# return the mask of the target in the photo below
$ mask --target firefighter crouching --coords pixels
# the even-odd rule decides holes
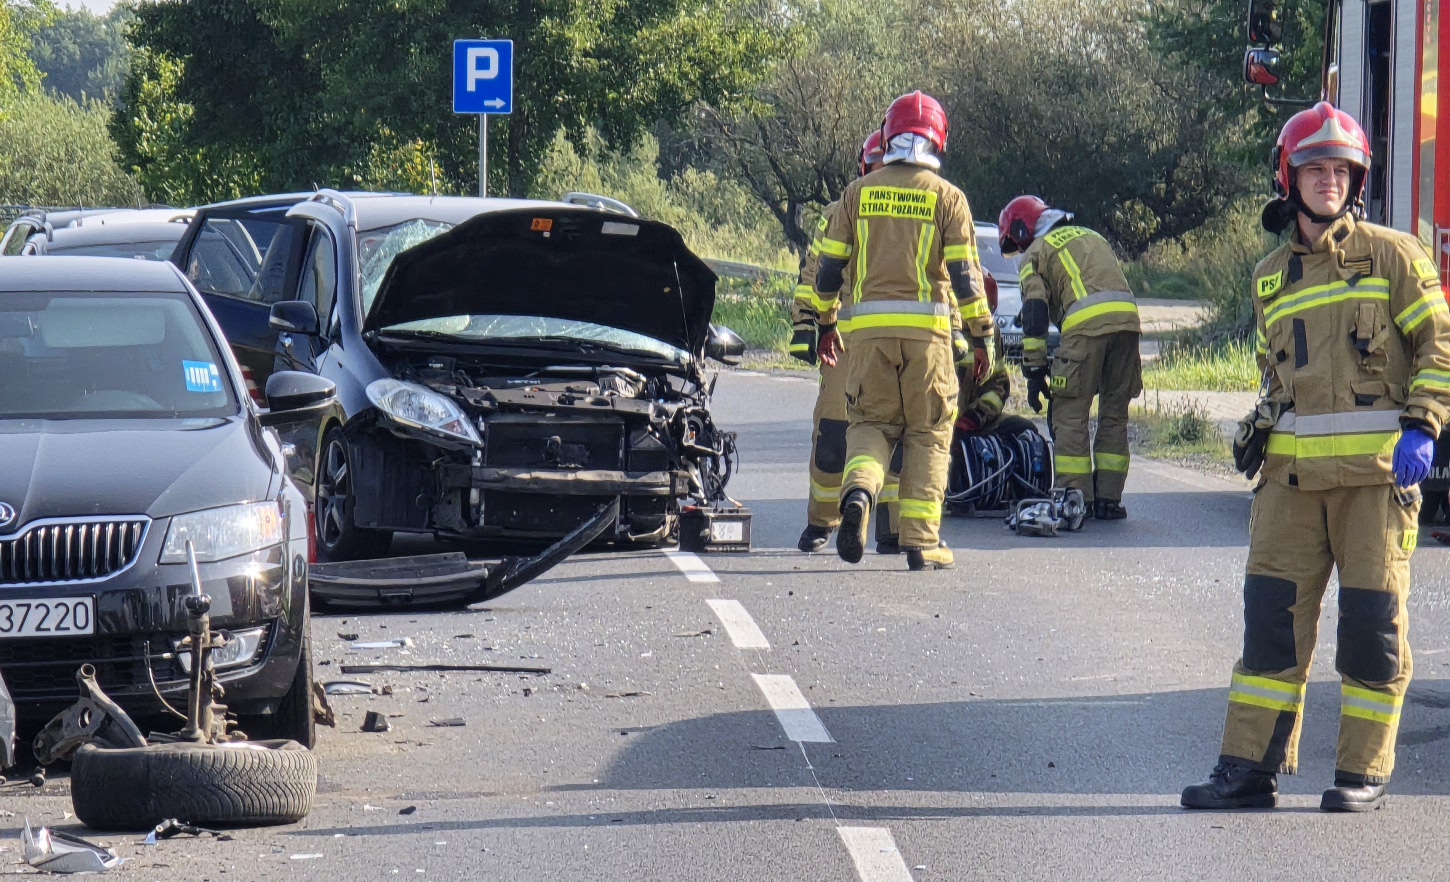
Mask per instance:
[[[1049,422],[1055,445],[1056,486],[1080,489],[1094,516],[1102,520],[1127,517],[1121,502],[1129,466],[1128,403],[1142,391],[1139,345],[1140,325],[1136,303],[1116,258],[1104,237],[1089,229],[1070,224],[1073,215],[1051,208],[1035,196],[1020,196],[1008,203],[998,219],[1003,255],[1023,254],[1020,266],[1023,336],[1023,372],[1033,410],[1041,413],[1041,396],[1050,397]],[[1058,325],[1063,335],[1049,372],[1047,347],[1049,321]],[[1090,449],[1090,414],[1094,397],[1098,398],[1098,428]]]
[[[811,552],[822,550],[840,521],[840,488],[846,457],[846,382],[847,370],[843,354],[836,364],[821,362],[818,393],[812,417],[813,430],[810,466],[810,489],[807,515],[808,523],[798,542],[800,551]],[[820,313],[835,305],[819,299],[813,289],[820,254],[818,244],[839,201],[827,206],[820,219],[818,232],[804,259],[792,306],[793,335],[789,351],[792,356],[811,365],[817,364]],[[862,176],[881,167],[882,150],[880,130],[872,133],[862,145],[859,160],[859,171]]]
[[[852,285],[841,298],[840,321],[849,321],[851,350],[847,383],[849,426],[837,550],[844,561],[858,563],[864,551],[870,511],[879,498],[893,450],[899,441],[903,450],[899,500],[900,542],[911,570],[952,567],[953,555],[940,541],[939,528],[950,457],[950,442],[958,387],[954,364],[971,360],[981,377],[990,373],[995,328],[986,299],[970,209],[965,194],[937,174],[947,135],[947,120],[939,102],[918,91],[895,100],[883,118],[884,167],[848,185],[823,237],[815,290],[826,301],[836,300],[843,288],[843,270],[852,263]],[[821,356],[829,364],[841,352],[841,338],[833,326],[837,316],[822,314]],[[960,331],[964,317],[974,342],[970,344]]]
[[[1359,220],[1349,211],[1360,199],[1372,159],[1364,132],[1349,115],[1323,102],[1289,119],[1275,147],[1276,198],[1264,211],[1264,227],[1277,234],[1290,227],[1290,239],[1255,267],[1253,289],[1259,360],[1266,382],[1259,406],[1241,423],[1234,447],[1236,464],[1250,476],[1263,467],[1250,518],[1250,546],[1244,586],[1245,623],[1242,657],[1233,669],[1220,759],[1207,782],[1184,789],[1181,804],[1190,808],[1273,807],[1277,802],[1277,773],[1294,774],[1309,667],[1316,644],[1321,604],[1331,568],[1337,568],[1340,583],[1336,667],[1341,677],[1341,712],[1334,785],[1322,795],[1322,810],[1362,811],[1381,807],[1394,766],[1396,736],[1411,671],[1406,601],[1410,585],[1409,559],[1417,543],[1418,492],[1450,404],[1450,316],[1435,266],[1415,237]]]

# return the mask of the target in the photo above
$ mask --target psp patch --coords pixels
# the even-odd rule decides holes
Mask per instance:
[[[222,387],[218,367],[211,363],[192,361],[182,361],[186,387],[189,392],[210,393],[222,392]]]
[[[1413,265],[1414,269],[1420,280],[1425,281],[1431,281],[1438,278],[1438,271],[1433,261],[1428,258],[1419,258],[1414,261]]]

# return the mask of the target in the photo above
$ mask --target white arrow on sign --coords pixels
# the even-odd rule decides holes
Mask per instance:
[[[491,99],[483,102],[486,107],[495,108],[502,108],[506,106],[506,102],[501,99]]]

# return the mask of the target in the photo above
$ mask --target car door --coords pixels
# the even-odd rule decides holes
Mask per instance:
[[[15,256],[20,255],[28,239],[37,232],[43,231],[43,221],[29,217],[24,217],[13,223],[0,241],[0,255],[7,256]]]
[[[220,206],[199,211],[171,259],[196,286],[224,332],[239,362],[261,388],[272,371],[278,335],[268,326],[271,303],[295,298],[297,279],[306,233],[305,222],[284,216],[294,202],[247,205]]]
[[[296,370],[316,373],[319,369],[319,361],[335,335],[333,328],[335,324],[334,307],[337,295],[338,257],[336,244],[330,231],[322,224],[309,222],[307,241],[294,299],[311,303],[317,311],[320,334],[309,336],[285,333],[278,336],[275,369],[280,370]]]

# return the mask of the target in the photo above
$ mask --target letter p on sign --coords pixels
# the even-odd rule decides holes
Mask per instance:
[[[499,75],[499,54],[496,49],[488,47],[469,47],[467,51],[467,90],[471,92],[476,91],[480,81],[493,80]]]

